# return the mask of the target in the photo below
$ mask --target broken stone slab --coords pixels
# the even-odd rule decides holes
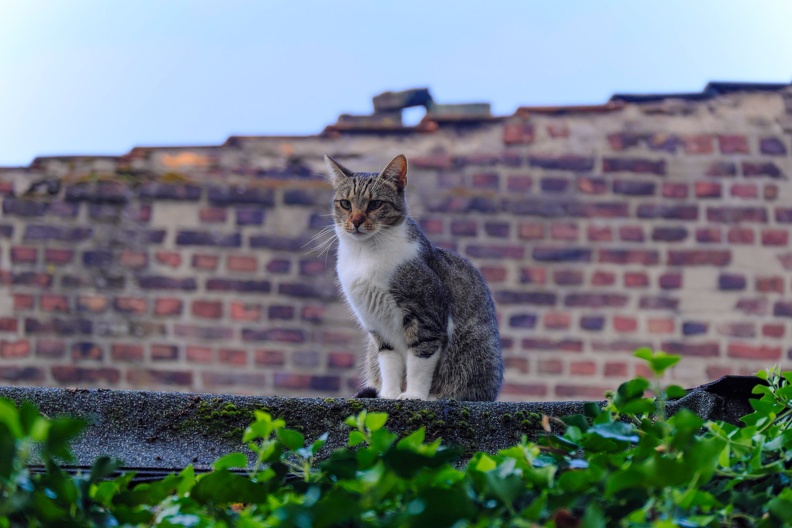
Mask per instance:
[[[334,449],[345,446],[350,428],[343,423],[345,418],[363,411],[389,413],[387,428],[401,436],[425,426],[427,441],[442,437],[444,445],[459,446],[465,458],[477,451],[494,452],[518,443],[524,434],[533,440],[543,433],[542,415],[558,418],[583,413],[584,401],[510,403],[506,402],[404,401],[376,399],[314,398],[294,398],[91,389],[0,387],[0,396],[18,403],[30,401],[49,417],[68,415],[84,419],[87,424],[85,431],[74,443],[75,467],[89,467],[98,456],[106,455],[121,459],[125,468],[160,473],[179,470],[191,464],[199,471],[208,470],[216,459],[228,453],[238,451],[248,452],[241,440],[244,429],[254,420],[254,411],[261,410],[286,421],[287,427],[298,430],[311,442],[327,431],[329,437],[318,458],[326,457]],[[763,380],[751,377],[730,376],[692,390],[683,398],[668,403],[667,409],[670,415],[684,406],[706,419],[738,423],[738,418],[750,412],[751,389]]]
[[[401,111],[402,109],[417,106],[422,106],[427,107],[432,104],[433,100],[428,88],[416,88],[397,92],[389,91],[377,95],[372,98],[375,113],[395,111]]]

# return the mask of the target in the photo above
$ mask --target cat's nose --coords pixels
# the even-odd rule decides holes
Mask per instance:
[[[364,222],[365,218],[362,214],[360,215],[355,215],[351,218],[351,222],[352,222],[355,228],[357,228]]]

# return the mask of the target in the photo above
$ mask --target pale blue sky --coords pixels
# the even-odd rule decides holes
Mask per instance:
[[[602,103],[613,93],[700,91],[708,81],[783,82],[792,81],[792,2],[785,0],[666,0],[659,2],[616,0],[413,1],[241,0],[0,0],[0,165],[27,165],[37,155],[72,154],[123,154],[136,145],[219,144],[232,134],[317,134],[340,113],[369,113],[372,96],[384,90],[429,86],[437,102],[491,102],[496,114],[511,114],[519,105]]]

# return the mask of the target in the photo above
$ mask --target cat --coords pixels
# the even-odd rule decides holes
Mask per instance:
[[[362,369],[366,386],[356,396],[395,399],[451,399],[471,401],[495,401],[503,381],[503,364],[494,303],[483,277],[471,263],[455,253],[433,246],[407,211],[405,192],[408,164],[404,155],[398,155],[379,173],[353,172],[325,155],[330,181],[334,191],[333,208],[334,228],[338,239],[337,256],[338,282],[359,323],[368,333],[369,342]]]

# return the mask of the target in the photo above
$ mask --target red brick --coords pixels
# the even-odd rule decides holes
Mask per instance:
[[[517,357],[509,356],[504,358],[504,365],[507,370],[517,371],[523,374],[527,374],[529,371],[529,363],[527,358],[521,357]]]
[[[254,361],[257,366],[281,366],[285,364],[285,355],[282,351],[265,349],[259,349],[254,352]]]
[[[619,229],[619,236],[622,241],[631,242],[643,242],[645,239],[643,228],[638,226],[621,226]]]
[[[328,360],[327,364],[328,368],[347,369],[354,368],[356,361],[355,354],[347,352],[332,352],[328,354]]]
[[[241,321],[260,321],[262,314],[262,308],[261,304],[239,302],[233,301],[229,304],[230,310],[230,316],[232,320]]]
[[[521,347],[526,350],[552,351],[571,352],[582,352],[583,348],[583,343],[581,340],[573,339],[568,339],[554,340],[543,338],[526,338],[521,340]]]
[[[215,255],[201,254],[194,254],[192,258],[192,262],[191,264],[193,268],[206,271],[213,271],[217,269],[219,261],[219,256]]]
[[[539,359],[537,362],[537,371],[539,374],[554,375],[559,375],[563,373],[563,361],[556,359]]]
[[[541,285],[546,283],[546,271],[544,268],[534,267],[525,267],[520,270],[520,283],[534,284]]]
[[[571,325],[571,314],[564,312],[549,312],[544,315],[543,320],[544,327],[549,330],[562,330],[569,329]]]
[[[664,198],[675,199],[686,199],[689,194],[689,189],[687,183],[675,183],[667,182],[662,184],[662,195]]]
[[[237,366],[246,366],[248,362],[248,354],[246,349],[235,349],[223,348],[218,351],[218,358],[221,363]]]
[[[116,297],[113,302],[114,310],[120,313],[139,315],[145,314],[148,309],[148,303],[147,299],[140,297]],[[98,298],[95,302],[95,307],[99,309],[99,301]]]
[[[179,359],[179,349],[177,345],[155,344],[150,344],[150,356],[153,361],[175,361]]]
[[[0,332],[10,332],[17,333],[19,327],[18,320],[14,317],[0,317]]]
[[[580,398],[588,400],[600,400],[604,398],[605,393],[612,390],[612,387],[597,386],[567,385],[561,385],[555,386],[555,395],[562,398]]]
[[[595,375],[597,371],[597,366],[595,362],[591,361],[572,361],[569,365],[569,375],[590,376]]]
[[[751,183],[736,183],[731,186],[730,190],[731,196],[739,198],[754,199],[758,197],[758,185]]]
[[[44,251],[44,261],[48,264],[67,264],[74,259],[74,252],[70,249],[66,249],[46,248]]]
[[[743,338],[752,338],[756,337],[756,325],[752,322],[725,322],[717,325],[716,329],[719,335],[730,337]]]
[[[767,323],[762,326],[762,334],[764,337],[775,338],[779,339],[784,337],[785,333],[785,326],[782,324],[777,324]]]
[[[0,357],[7,359],[17,359],[30,356],[31,347],[29,340],[7,341],[0,341]]]
[[[51,371],[52,375],[55,380],[60,383],[79,384],[88,384],[105,383],[109,385],[116,385],[120,380],[121,375],[118,369],[107,367],[92,368],[69,366],[52,366]]]
[[[669,341],[661,343],[661,349],[670,354],[679,354],[684,356],[701,357],[718,357],[720,354],[720,347],[718,342],[683,342]]]
[[[320,276],[325,274],[327,270],[327,263],[325,259],[317,258],[305,259],[299,262],[299,270],[301,276],[312,277]]]
[[[199,218],[201,222],[210,223],[222,223],[226,222],[227,216],[227,210],[224,208],[216,208],[207,207],[199,209]]]
[[[324,306],[318,305],[305,305],[301,310],[301,320],[316,323],[321,323],[324,318],[326,310]]]
[[[566,123],[551,123],[545,126],[548,134],[551,138],[562,138],[569,137],[570,133],[569,128]]]
[[[726,266],[730,264],[731,260],[731,250],[670,250],[668,253],[668,265],[675,266],[698,266],[702,265],[713,266]]]
[[[111,357],[113,361],[138,362],[142,362],[144,358],[144,349],[142,345],[132,344],[114,343],[111,347]]]
[[[49,312],[58,312],[67,313],[70,311],[68,297],[64,295],[46,294],[42,294],[39,304],[41,310]]]
[[[425,234],[430,235],[435,235],[443,233],[444,226],[444,222],[442,219],[434,218],[421,218],[419,222],[421,228]]]
[[[587,225],[587,237],[589,241],[596,242],[609,242],[613,240],[613,229],[609,226],[605,226]]]
[[[126,250],[120,253],[119,258],[119,266],[137,269],[145,268],[148,264],[148,257],[147,252]]]
[[[229,271],[238,272],[245,272],[245,273],[258,271],[258,261],[256,257],[243,255],[228,255],[226,259],[226,266]]]
[[[491,189],[498,189],[499,185],[499,175],[496,173],[477,173],[472,176],[472,185],[474,188]]]
[[[127,371],[126,378],[129,383],[136,386],[140,385],[150,387],[153,385],[176,386],[188,387],[192,385],[193,381],[193,372],[181,370],[138,369],[131,369]]]
[[[650,334],[669,334],[675,332],[675,323],[673,319],[656,319],[652,318],[647,321],[647,329]]]
[[[71,345],[71,358],[73,362],[82,361],[101,361],[104,357],[104,349],[99,345],[92,342],[78,342]]]
[[[33,310],[35,303],[35,296],[28,294],[24,294],[14,293],[13,296],[14,301],[13,305],[13,309],[16,311]]]
[[[544,238],[544,227],[542,224],[528,223],[520,223],[518,227],[518,234],[519,238],[526,240],[539,240]]]
[[[780,276],[761,276],[755,278],[755,287],[758,292],[769,293],[784,293],[784,278]]]
[[[717,182],[701,181],[695,183],[695,194],[697,198],[720,198],[722,194],[722,185]]]
[[[480,270],[483,276],[488,283],[502,282],[506,280],[507,274],[507,269],[502,266],[482,266]]]
[[[704,243],[718,243],[722,242],[722,232],[721,228],[717,227],[706,227],[702,228],[696,228],[696,238],[697,242]]]
[[[777,185],[771,184],[764,185],[763,194],[765,200],[772,201],[777,199],[779,194],[779,189]]]
[[[155,300],[154,311],[154,315],[163,316],[177,316],[182,314],[183,308],[183,301],[177,298],[159,298]]]
[[[551,238],[555,240],[561,240],[574,241],[578,239],[578,228],[577,224],[569,223],[563,224],[553,224],[551,227]]]
[[[728,242],[732,244],[751,244],[755,243],[755,234],[753,228],[734,227],[729,229],[727,237]]]
[[[686,154],[708,154],[714,152],[712,136],[706,135],[696,135],[694,136],[686,136],[682,137],[682,141]]]
[[[548,391],[547,387],[542,384],[523,384],[507,382],[502,385],[501,394],[507,396],[511,395],[525,397],[544,397],[547,395]]]
[[[558,269],[553,271],[553,279],[556,284],[560,286],[577,285],[583,284],[584,276],[583,271],[574,269]]]
[[[721,153],[726,154],[748,154],[749,152],[748,140],[745,136],[735,135],[719,135],[718,139]]]
[[[504,127],[503,140],[505,144],[509,145],[516,144],[528,144],[534,142],[534,129],[533,125],[527,122],[515,121],[505,123]]]
[[[643,363],[638,364],[634,365],[634,375],[636,376],[650,379],[654,377],[654,373],[651,370],[647,365]]]
[[[668,272],[661,275],[658,279],[658,284],[660,288],[664,290],[673,289],[678,289],[682,287],[682,274],[678,272]]]
[[[78,296],[76,300],[76,310],[79,312],[86,312],[99,313],[104,312],[107,308],[108,302],[106,297],[98,294],[94,295],[87,294]]]
[[[15,264],[35,264],[38,258],[38,248],[26,246],[15,246],[11,248],[11,262]]]
[[[594,286],[609,286],[615,284],[615,274],[611,272],[601,271],[596,271],[593,275],[590,283]]]
[[[36,357],[52,359],[62,358],[65,354],[66,346],[64,342],[59,340],[38,339],[36,342]]]
[[[310,375],[287,373],[276,373],[275,375],[274,384],[275,388],[288,389],[310,389],[311,377]]]
[[[727,350],[727,354],[730,358],[777,361],[781,359],[781,355],[782,351],[780,346],[755,345],[751,345],[743,343],[730,343]]]
[[[615,331],[623,333],[636,332],[638,324],[636,319],[634,317],[618,316],[613,316],[613,324]]]
[[[156,251],[155,254],[155,258],[158,264],[169,267],[173,268],[177,268],[181,265],[182,257],[180,253],[168,251]]]
[[[604,194],[607,190],[607,182],[602,178],[581,177],[577,179],[577,188],[579,192],[586,194]]]
[[[507,189],[510,191],[521,192],[525,192],[529,191],[532,185],[532,179],[530,176],[514,175],[512,176],[508,176],[507,181]]]
[[[649,279],[648,275],[644,272],[625,272],[624,277],[624,286],[627,288],[641,288],[649,286]]]
[[[606,362],[604,365],[603,374],[607,377],[621,377],[623,378],[628,376],[628,367],[627,363],[623,362]]]
[[[789,242],[789,234],[786,230],[778,229],[764,229],[761,233],[761,243],[765,246],[787,246]]]

